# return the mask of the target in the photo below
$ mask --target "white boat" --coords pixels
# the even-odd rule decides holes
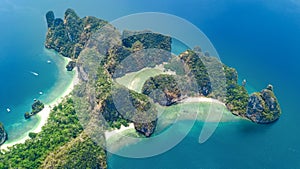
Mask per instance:
[[[41,91],[38,93],[41,95],[44,93]]]
[[[46,62],[49,64],[52,62],[49,60]]]
[[[40,75],[39,74],[35,72],[33,72],[31,71],[30,73],[36,76]]]
[[[8,113],[9,112],[12,111],[8,108],[6,109]]]

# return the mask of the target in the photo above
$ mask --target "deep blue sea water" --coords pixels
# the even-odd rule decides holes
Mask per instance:
[[[235,0],[199,0],[177,1],[167,0],[161,1],[157,0],[151,1],[129,0],[119,1],[115,0],[74,2],[55,0],[38,1],[31,0],[27,1],[0,1],[0,72],[1,76],[0,99],[0,119],[6,124],[21,118],[23,111],[27,109],[33,98],[38,97],[39,90],[47,90],[54,85],[58,70],[57,65],[46,65],[47,56],[43,55],[43,42],[46,28],[43,16],[48,10],[54,10],[57,15],[61,17],[66,8],[70,7],[75,9],[81,16],[90,15],[97,16],[110,21],[122,16],[138,12],[164,12],[179,16],[193,23],[205,33],[214,45],[218,52],[221,59],[224,63],[237,69],[241,79],[246,78],[253,90],[260,90],[270,83],[273,84],[283,112],[281,119],[272,125],[264,126],[247,123],[230,123],[220,125],[212,137],[204,144],[198,144],[198,137],[202,124],[198,122],[188,136],[173,149],[163,154],[154,157],[141,159],[133,159],[125,158],[114,155],[109,156],[109,168],[126,169],[144,168],[173,169],[189,168],[212,169],[235,169],[252,168],[295,169],[300,168],[300,147],[298,101],[298,91],[300,72],[298,67],[300,48],[300,2],[292,0],[276,0],[272,1],[248,0],[243,1]],[[28,71],[38,71],[41,75],[38,80],[33,76]],[[9,114],[5,111],[6,107],[11,107],[13,111]],[[48,77],[43,79],[42,73]]]

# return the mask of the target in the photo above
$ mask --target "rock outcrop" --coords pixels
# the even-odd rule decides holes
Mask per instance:
[[[122,43],[121,45],[117,45],[109,49],[107,56],[107,60],[110,60],[106,66],[109,73],[113,75],[113,78],[123,77],[126,73],[135,72],[140,70],[146,67],[154,67],[158,65],[168,61],[171,57],[171,49],[172,39],[168,36],[160,34],[147,31],[137,31],[133,32],[129,31],[123,31],[121,39]]]
[[[64,56],[72,59],[75,61],[78,57],[83,49],[84,45],[85,45],[92,34],[94,32],[100,28],[107,23],[106,21],[93,17],[88,16],[83,18],[81,18],[76,14],[74,10],[68,8],[65,13],[64,19],[59,18],[55,18],[53,11],[47,12],[46,17],[48,29],[46,37],[45,46],[46,48],[55,50],[55,51]],[[71,66],[66,69],[70,70]]]
[[[208,71],[204,63],[203,64],[204,59],[203,55],[199,53],[197,53],[191,50],[188,50],[182,53],[178,56],[188,68],[188,72],[185,73],[190,74],[196,79],[199,90],[198,93],[199,93],[204,96],[208,96],[212,91],[212,87]]]
[[[32,111],[29,113],[30,112],[26,112],[24,115],[25,119],[29,119],[32,115],[33,116],[38,113],[44,109],[44,104],[39,100],[35,100],[31,107],[32,107]]]
[[[272,85],[268,85],[268,87],[260,92],[257,92],[251,95],[247,106],[247,111],[245,115],[245,116],[251,120],[256,123],[263,124],[265,124],[270,123],[275,121],[280,117],[281,113],[281,111],[280,106],[276,97],[273,91],[273,87]]]
[[[106,121],[112,124],[112,127],[117,127],[121,122],[125,120],[128,122],[134,123],[134,126],[137,131],[141,133],[147,137],[151,136],[155,129],[157,121],[157,110],[153,107],[153,103],[150,98],[142,94],[132,91],[128,91],[124,88],[118,86],[105,101],[104,99],[102,110],[101,111]],[[124,98],[122,99],[116,99],[118,98]]]
[[[74,61],[69,61],[66,67],[66,68],[68,71],[72,71],[75,67],[76,66],[76,62]]]
[[[2,123],[0,123],[0,145],[2,145],[7,139],[7,134]]]
[[[68,8],[65,13],[64,20],[60,18],[55,18],[54,12],[50,11],[46,14],[46,18],[48,27],[48,30],[46,38],[45,47],[49,49],[53,49],[64,56],[75,59],[78,57],[83,48],[83,47],[88,40],[91,34],[101,27],[107,23],[106,21],[93,17],[88,16],[83,18],[81,18],[76,14],[74,10]]]
[[[183,92],[177,83],[179,81],[176,81],[175,76],[171,75],[157,75],[159,76],[152,77],[147,80],[144,84],[142,89],[142,93],[148,96],[153,99],[154,102],[158,103],[163,106],[169,106],[177,102],[181,97],[184,91]]]
[[[157,121],[154,121],[150,123],[134,123],[134,126],[136,130],[137,131],[142,134],[146,136],[146,137],[150,137],[153,133],[156,127],[156,125]]]

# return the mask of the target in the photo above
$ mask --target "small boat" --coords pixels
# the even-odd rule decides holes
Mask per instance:
[[[242,86],[246,86],[247,81],[246,80],[245,78],[242,83]]]
[[[41,95],[44,93],[41,91],[38,93]]]
[[[49,60],[46,62],[49,64],[52,62]]]
[[[31,71],[30,73],[36,76],[40,75],[39,74],[35,72],[33,72]]]
[[[12,111],[8,108],[6,109],[8,113],[9,112]]]

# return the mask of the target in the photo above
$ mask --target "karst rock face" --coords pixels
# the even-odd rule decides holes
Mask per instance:
[[[71,71],[75,66],[74,62],[77,59],[91,35],[108,23],[103,20],[93,17],[89,16],[81,18],[76,14],[74,10],[70,9],[67,9],[63,19],[55,17],[55,14],[51,11],[47,12],[46,17],[47,24],[48,28],[46,37],[45,46],[48,49],[52,49],[60,54],[65,57],[72,58],[72,63],[71,61],[66,70]]]
[[[274,94],[272,85],[268,85],[268,87],[260,92],[255,93],[251,95],[247,106],[247,111],[245,116],[251,120],[256,123],[263,124],[271,123],[275,121],[280,117],[281,113],[280,106],[277,99]]]
[[[7,139],[7,134],[5,130],[3,125],[0,123],[0,145],[2,145]]]

